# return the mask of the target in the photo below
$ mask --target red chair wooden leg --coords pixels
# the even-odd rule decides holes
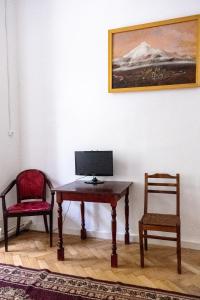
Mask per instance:
[[[52,247],[53,243],[52,234],[53,236],[53,212],[51,212],[49,216],[49,224],[50,230],[49,228],[50,238],[50,247]]]
[[[44,220],[45,229],[46,233],[49,233],[48,224],[47,220],[47,216],[45,215],[43,216]]]
[[[16,236],[19,235],[20,231],[20,225],[21,217],[17,217],[17,223],[16,232]]]
[[[5,248],[5,252],[8,252],[8,221],[7,217],[4,217],[4,234]]]

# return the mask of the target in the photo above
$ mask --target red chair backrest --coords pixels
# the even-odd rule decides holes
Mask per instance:
[[[17,176],[16,181],[17,192],[18,198],[18,203],[22,200],[29,199],[41,199],[45,201],[46,201],[46,179],[45,175],[42,171],[34,169],[31,169],[23,171]]]

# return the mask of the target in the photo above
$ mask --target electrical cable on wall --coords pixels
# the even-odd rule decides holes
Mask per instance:
[[[63,217],[63,223],[62,221],[63,225],[65,221],[68,213],[69,211],[69,209],[71,205],[71,201],[70,201],[66,212],[64,216]],[[54,230],[53,228],[53,232],[55,232],[59,229],[58,228],[57,226]]]
[[[8,110],[8,125],[9,129],[8,130],[8,134],[9,136],[13,136],[14,132],[12,129],[11,111],[11,107],[10,90],[10,81],[9,66],[9,62],[8,45],[8,34],[7,17],[7,0],[4,1],[4,5],[5,11],[4,9],[5,14],[4,18],[5,22],[5,36],[6,54],[6,63],[7,81],[7,92]]]
[[[65,221],[69,211],[71,205],[71,201],[70,201],[67,209],[63,217],[63,223],[62,221],[63,225]],[[83,176],[81,178],[80,176],[77,180],[76,178],[76,181],[84,178],[88,176]],[[53,232],[56,232],[58,229],[58,227],[57,227],[53,229]]]

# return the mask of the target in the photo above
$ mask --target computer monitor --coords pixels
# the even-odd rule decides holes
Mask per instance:
[[[93,179],[90,181],[86,181],[86,183],[96,184],[100,183],[104,183],[103,182],[98,180],[95,176],[113,176],[113,152],[111,151],[75,151],[75,175],[93,176]]]

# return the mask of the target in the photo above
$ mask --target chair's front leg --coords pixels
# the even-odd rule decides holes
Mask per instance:
[[[49,226],[50,240],[50,247],[52,247],[53,243],[53,235],[52,237],[53,233],[53,211],[51,211],[49,217]]]
[[[177,226],[177,270],[180,275],[181,273],[181,239],[180,226]]]
[[[16,236],[19,235],[20,231],[20,227],[21,217],[17,217],[17,223],[16,232]]]
[[[45,215],[43,215],[44,222],[45,228],[46,233],[49,233],[48,224],[47,220],[47,216]]]
[[[5,216],[3,217],[4,223],[4,234],[5,248],[5,252],[8,252],[8,220],[7,216]]]

